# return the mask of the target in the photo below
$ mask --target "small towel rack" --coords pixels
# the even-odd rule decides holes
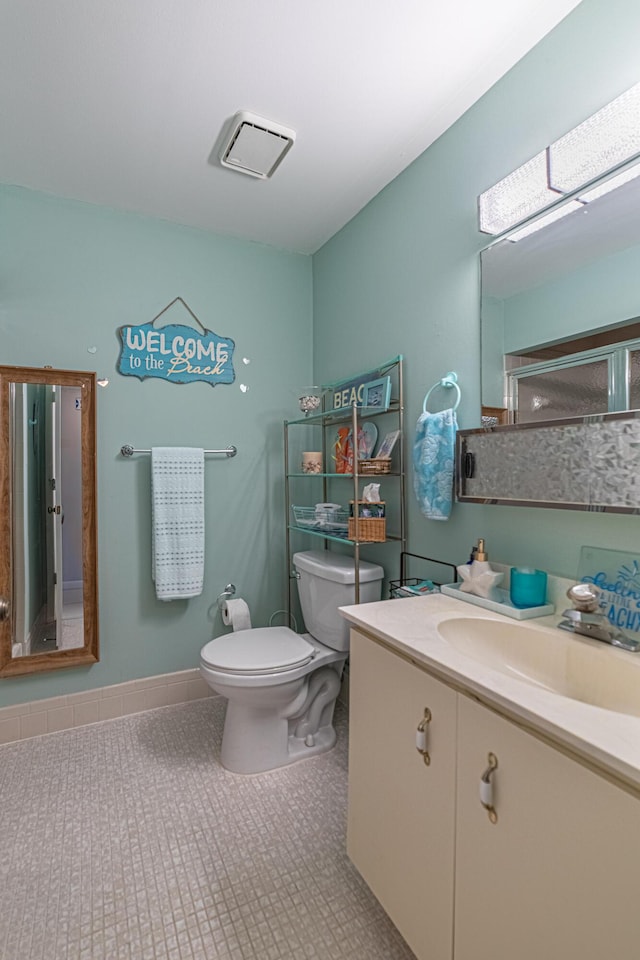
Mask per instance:
[[[130,444],[126,444],[121,447],[120,452],[122,456],[128,458],[135,454],[151,454],[151,449],[135,449]],[[226,455],[228,458],[235,457],[237,453],[237,448],[231,444],[228,448],[213,450],[204,449],[204,454],[207,455],[213,454]]]
[[[430,395],[436,388],[440,387],[449,389],[453,387],[456,391],[457,397],[452,409],[455,411],[459,404],[461,397],[461,393],[460,388],[457,382],[457,374],[452,371],[446,374],[443,378],[434,383],[425,396],[423,404],[423,413],[427,413],[427,406]]]

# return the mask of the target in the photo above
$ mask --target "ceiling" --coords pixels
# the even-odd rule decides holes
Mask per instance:
[[[389,0],[23,0],[1,0],[0,15],[0,181],[181,223],[302,253],[314,253],[445,130],[576,5],[578,0]],[[271,179],[263,181],[221,167],[216,159],[222,129],[237,110],[247,110],[296,130],[296,142]]]

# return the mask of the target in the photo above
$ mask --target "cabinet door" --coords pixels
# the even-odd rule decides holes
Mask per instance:
[[[628,960],[640,956],[640,800],[464,696],[459,697],[458,727],[458,821],[456,867],[455,960],[569,960]],[[493,825],[479,800],[479,783],[490,751],[496,755],[499,765],[492,775],[497,822]]]
[[[348,854],[419,960],[452,960],[456,701],[454,692],[409,663],[358,633],[352,630],[350,680],[350,722]],[[416,730],[426,708],[432,712],[427,734],[430,765],[426,765],[416,747]]]

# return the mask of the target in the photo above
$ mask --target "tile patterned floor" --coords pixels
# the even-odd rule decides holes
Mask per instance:
[[[244,778],[227,772],[218,763],[225,700],[210,698],[0,746],[0,799],[3,827],[0,836],[0,959],[8,960],[272,960],[412,960],[413,956],[348,860],[344,847],[346,799],[346,721],[339,707],[337,746],[332,752],[273,772]]]

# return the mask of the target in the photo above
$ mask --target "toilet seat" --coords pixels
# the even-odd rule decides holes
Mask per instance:
[[[248,676],[280,673],[284,670],[293,670],[310,662],[316,654],[316,649],[302,637],[286,627],[267,627],[240,631],[215,638],[205,645],[201,651],[201,662],[217,672]]]

